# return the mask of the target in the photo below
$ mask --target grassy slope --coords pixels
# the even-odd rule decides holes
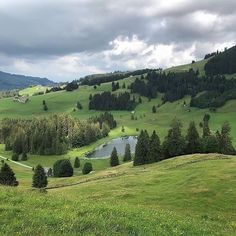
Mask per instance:
[[[67,179],[67,183],[73,183],[87,179],[88,183],[75,186],[49,190],[47,194],[39,194],[21,187],[17,189],[0,188],[0,201],[1,221],[0,230],[5,235],[15,235],[20,231],[22,235],[32,235],[59,234],[76,235],[80,234],[87,235],[235,235],[236,225],[236,207],[235,203],[236,193],[236,158],[217,154],[197,155],[180,157],[154,164],[138,167],[134,167],[129,163],[103,171],[95,172],[87,176],[74,177]],[[57,183],[52,181],[51,186]]]
[[[64,156],[73,159],[77,156],[83,156],[86,152],[111,139],[125,134],[130,135],[135,135],[139,133],[135,129],[146,129],[151,133],[155,128],[162,139],[166,134],[171,120],[175,117],[179,118],[183,123],[184,132],[185,131],[190,120],[194,120],[198,124],[206,112],[211,113],[206,109],[201,109],[191,108],[191,112],[187,112],[189,108],[183,106],[183,101],[189,102],[190,98],[188,97],[173,103],[167,103],[158,108],[155,115],[151,111],[153,105],[161,104],[161,95],[159,95],[157,99],[153,99],[150,103],[146,98],[143,97],[143,103],[137,106],[136,111],[137,120],[131,120],[130,112],[126,111],[114,111],[112,112],[118,122],[118,128],[112,130],[108,137],[90,145],[79,149],[70,151]],[[4,99],[0,100],[0,118],[9,117],[20,118],[18,117],[29,118],[35,116],[50,115],[56,113],[66,113],[84,120],[90,116],[99,114],[100,113],[88,110],[88,98],[90,93],[94,94],[98,92],[107,91],[111,90],[111,83],[107,83],[100,86],[96,90],[92,87],[84,86],[78,90],[73,92],[60,92],[52,93],[41,96],[36,96],[30,97],[30,102],[26,104],[22,104],[13,102],[12,99]],[[212,131],[216,131],[225,120],[229,121],[232,127],[233,142],[236,147],[236,125],[235,121],[236,109],[236,101],[230,101],[216,112],[211,114],[211,118],[210,123]],[[62,157],[56,156],[45,157],[31,156],[27,164],[34,166],[39,163],[45,166],[52,166],[53,162]],[[95,164],[99,170],[100,169],[109,164],[105,161],[96,161]],[[46,100],[50,110],[46,113],[42,111],[42,100]],[[73,112],[73,110],[77,101],[81,102],[83,106],[83,110]],[[135,78],[127,78],[120,82],[121,86],[124,81],[128,86]],[[120,132],[122,124],[125,128],[125,133]],[[0,148],[0,153],[11,156],[1,150],[4,148]],[[116,92],[118,93],[125,90],[120,89]]]

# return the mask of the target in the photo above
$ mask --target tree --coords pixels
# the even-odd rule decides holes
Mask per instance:
[[[205,114],[203,120],[203,137],[209,136],[211,134],[209,126],[210,115],[209,114]]]
[[[19,161],[19,155],[17,153],[13,153],[12,156],[12,160],[15,161]]]
[[[159,138],[155,131],[153,131],[152,136],[151,134],[150,141],[148,155],[148,162],[151,163],[160,161],[162,159],[162,155],[160,139]]]
[[[110,132],[110,128],[108,124],[106,123],[102,123],[102,136],[104,137],[108,136],[109,132]]]
[[[74,168],[80,168],[80,159],[77,157],[76,156],[74,163]]]
[[[67,159],[61,159],[63,160],[59,160],[54,163],[53,168],[53,172],[55,177],[69,177],[73,176],[73,168],[70,161]]]
[[[22,161],[24,161],[28,160],[27,153],[23,152],[21,158]]]
[[[186,148],[186,152],[190,154],[191,154],[195,153],[200,152],[201,149],[200,138],[194,121],[191,121],[189,124],[189,126],[186,137],[186,143],[187,141]]]
[[[119,160],[116,148],[114,147],[110,157],[110,166],[112,167],[120,165],[119,164]]]
[[[200,141],[201,141],[201,148],[203,153],[215,153],[219,152],[219,146],[218,141],[216,137],[217,136],[211,135],[207,135],[209,136],[202,137]]]
[[[135,149],[134,163],[133,164],[134,166],[141,165],[148,163],[148,159],[149,143],[149,137],[147,131],[145,131],[141,130]]]
[[[32,183],[32,187],[37,188],[44,188],[46,187],[48,183],[46,174],[43,167],[41,165],[37,165],[34,171],[33,179]]]
[[[125,152],[123,160],[124,162],[131,161],[132,157],[131,156],[130,144],[128,142],[125,147]]]
[[[86,162],[83,167],[82,172],[84,175],[88,174],[93,170],[92,165],[90,162]]]
[[[222,125],[221,129],[221,133],[217,132],[217,136],[219,147],[219,152],[225,154],[231,155],[235,155],[236,152],[232,144],[232,140],[230,136],[231,127],[230,126],[228,122],[226,122]]]
[[[152,108],[152,112],[155,113],[156,113],[157,109],[156,111],[156,106],[153,106]]]
[[[80,109],[84,109],[83,108],[80,102],[78,101],[76,105],[77,107],[77,109],[82,110]]]
[[[4,185],[13,186],[18,186],[19,183],[18,182],[16,179],[15,175],[11,168],[5,163],[3,163],[1,168],[0,171],[0,184]]]
[[[163,153],[165,158],[168,158],[176,156],[183,155],[184,153],[185,145],[185,141],[181,133],[181,129],[182,125],[180,121],[176,119],[174,119],[171,124],[171,128],[170,128],[166,137],[163,143]]]

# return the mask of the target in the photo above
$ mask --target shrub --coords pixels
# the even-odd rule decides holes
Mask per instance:
[[[24,152],[23,151],[21,158],[22,161],[24,161],[28,160],[27,154]]]
[[[80,159],[77,157],[76,156],[74,163],[74,168],[79,168],[80,166]]]
[[[41,165],[37,165],[34,172],[32,186],[36,188],[44,188],[46,187],[48,183],[46,174],[43,167]]]
[[[12,158],[13,161],[19,161],[19,155],[17,153],[13,153]]]
[[[88,174],[93,170],[92,165],[91,163],[87,162],[86,162],[83,167],[82,172],[84,175]]]
[[[16,179],[15,175],[11,168],[5,163],[4,162],[0,170],[0,184],[4,185],[13,186],[18,186],[19,183],[18,182]]]
[[[69,160],[67,159],[61,159],[63,160],[59,160],[54,163],[53,168],[53,172],[55,177],[69,177],[73,176],[73,168]]]

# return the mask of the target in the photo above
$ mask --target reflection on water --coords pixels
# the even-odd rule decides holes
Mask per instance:
[[[131,152],[133,152],[135,151],[135,147],[137,142],[137,138],[135,137],[121,137],[112,140],[106,144],[102,145],[98,148],[96,149],[92,152],[87,155],[87,157],[92,158],[105,158],[109,157],[114,147],[116,147],[119,156],[120,155],[124,155],[125,149],[126,144],[128,143],[130,144]]]

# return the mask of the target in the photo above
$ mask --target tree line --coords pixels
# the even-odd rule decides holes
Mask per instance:
[[[217,107],[230,99],[235,96],[236,84],[236,80],[232,79],[227,79],[223,76],[218,75],[216,76],[205,76],[200,78],[198,72],[191,69],[187,72],[178,73],[168,72],[170,73],[161,72],[149,72],[146,77],[137,78],[130,86],[131,93],[137,93],[150,99],[157,97],[157,91],[164,94],[162,98],[163,102],[172,102],[183,98],[184,96],[189,95],[191,96],[193,101],[191,104],[194,106],[198,106],[196,95],[201,92],[205,92],[206,96],[210,97],[214,94],[216,99],[221,102],[216,102],[212,104],[208,104],[210,103],[204,99],[202,99],[201,103],[204,103],[204,107],[212,106]]]
[[[89,105],[89,109],[92,110],[92,109],[97,110],[107,110],[105,111],[114,110],[133,110],[137,104],[136,103],[134,99],[131,100],[130,98],[130,94],[127,92],[121,93],[117,95],[110,92],[104,92],[100,94],[95,94],[92,96],[91,94]]]
[[[142,130],[138,138],[138,141],[136,146],[134,160],[133,165],[141,165],[156,162],[173,157],[187,154],[202,153],[219,153],[231,155],[235,155],[236,152],[232,144],[232,141],[230,135],[230,125],[226,122],[222,125],[221,130],[214,133],[211,132],[209,126],[210,115],[205,115],[202,122],[200,123],[202,130],[202,136],[199,135],[195,122],[190,122],[189,125],[186,136],[183,136],[182,131],[182,125],[180,121],[176,119],[173,120],[171,124],[167,135],[164,139],[163,143],[161,145],[160,139],[154,130],[150,137],[146,130]]]
[[[27,153],[43,155],[58,155],[66,153],[69,148],[74,148],[87,145],[103,137],[107,136],[111,128],[115,126],[116,122],[111,114],[105,114],[96,119],[90,119],[86,121],[81,121],[66,115],[56,115],[46,118],[35,118],[30,120],[18,119],[3,119],[0,124],[0,141],[5,144],[5,148],[8,152],[12,150],[13,154],[22,155]]]

